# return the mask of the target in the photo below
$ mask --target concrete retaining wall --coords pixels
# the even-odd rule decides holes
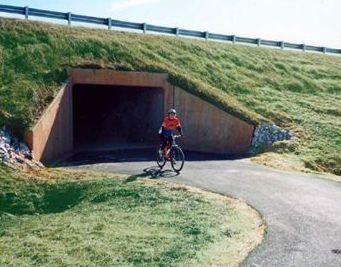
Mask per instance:
[[[239,155],[247,152],[248,149],[251,142],[254,126],[251,125],[237,118],[232,116],[227,113],[191,94],[177,87],[175,89],[174,106],[180,115],[186,138],[183,141],[183,147],[189,150],[205,152],[211,152],[222,153],[230,155]]]
[[[33,151],[33,155],[36,160],[40,160],[45,163],[51,161],[62,158],[73,151],[73,133],[72,100],[72,88],[70,83],[69,83],[63,87],[36,124],[26,135],[26,141],[29,147]]]
[[[107,70],[70,69],[69,74],[70,80],[67,86],[61,90],[57,96],[32,130],[27,133],[27,141],[33,152],[35,158],[44,162],[58,159],[67,153],[73,152],[73,124],[72,89],[75,84],[90,84],[124,86],[137,87],[152,87],[163,88],[164,92],[164,101],[163,105],[164,113],[171,107],[175,107],[178,111],[184,130],[186,137],[182,142],[184,148],[195,151],[221,153],[239,155],[247,152],[251,141],[254,126],[228,114],[220,109],[181,89],[172,85],[167,82],[168,75],[164,74],[159,74],[135,72],[120,72]]]

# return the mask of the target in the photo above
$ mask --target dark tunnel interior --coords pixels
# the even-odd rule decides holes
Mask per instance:
[[[163,88],[115,86],[78,84],[73,87],[73,111],[74,147],[76,151],[84,151],[122,149],[140,147],[149,147],[154,146],[159,143],[157,132],[162,120],[163,114]]]

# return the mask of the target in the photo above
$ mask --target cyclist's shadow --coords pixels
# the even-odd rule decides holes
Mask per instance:
[[[169,178],[174,177],[179,175],[179,173],[172,171],[174,170],[168,169],[164,169],[164,170],[157,166],[152,166],[154,167],[150,167],[143,169],[143,171],[145,174],[150,176],[155,179],[158,178]]]

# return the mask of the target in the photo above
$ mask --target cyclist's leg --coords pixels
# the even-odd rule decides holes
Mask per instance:
[[[164,136],[161,134],[159,134],[160,142],[161,140],[159,147],[157,151],[157,162],[158,166],[162,169],[166,163],[166,160],[165,155],[163,150],[164,142]]]
[[[170,136],[165,137],[166,141],[164,142],[166,143],[164,153],[165,157],[169,160],[170,159],[170,155],[169,155],[172,142],[172,137]]]
[[[160,138],[162,142],[160,146],[161,146],[161,149],[164,155],[166,155],[167,151],[168,141],[166,136],[162,134],[161,133]]]
[[[160,141],[160,146],[161,150],[163,150],[164,144],[164,138],[163,134],[159,134],[159,136],[161,143]]]
[[[166,144],[167,140],[166,137],[162,134],[160,136],[161,144],[162,145],[160,145],[162,150],[164,150],[165,146],[166,148],[167,142]]]

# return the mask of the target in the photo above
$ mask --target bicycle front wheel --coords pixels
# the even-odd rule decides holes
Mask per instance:
[[[171,165],[174,171],[175,171],[178,173],[181,171],[184,165],[185,158],[184,155],[183,151],[178,147],[172,147],[170,153],[171,161]]]

